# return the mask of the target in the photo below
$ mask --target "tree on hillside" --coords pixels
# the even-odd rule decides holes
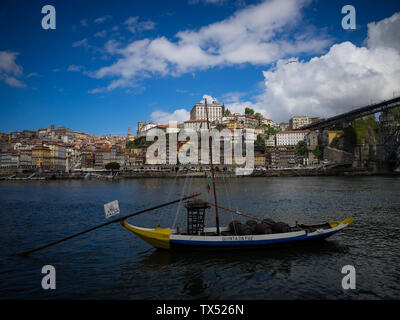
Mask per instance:
[[[314,150],[313,149],[313,154],[320,160],[324,159],[323,158],[323,146],[319,145],[318,144]]]
[[[277,130],[269,125],[264,124],[263,126],[264,128],[265,133],[269,135],[268,136],[270,135],[274,135],[278,133],[280,131],[278,130]]]
[[[254,110],[250,108],[246,107],[245,110],[245,115],[254,115]]]
[[[300,157],[304,157],[306,156],[308,152],[306,143],[304,142],[306,141],[299,141],[296,147],[296,151],[297,155],[302,156]]]
[[[126,144],[126,148],[129,149],[142,148],[146,148],[150,146],[154,141],[146,141],[146,137],[144,136],[142,136],[132,141],[128,141]]]
[[[263,149],[264,152],[265,148],[265,141],[262,135],[258,133],[257,138],[254,143],[254,145]]]

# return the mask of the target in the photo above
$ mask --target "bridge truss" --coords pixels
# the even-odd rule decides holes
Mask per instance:
[[[304,126],[300,129],[305,130],[320,130],[340,124],[346,124],[357,119],[380,112],[387,113],[389,110],[400,106],[400,97],[391,99],[359,108],[354,109],[348,112],[331,117],[327,119]],[[396,118],[394,118],[389,122],[380,122],[381,139],[384,153],[383,157],[383,161],[391,166],[395,167],[400,165],[400,114],[398,114]]]

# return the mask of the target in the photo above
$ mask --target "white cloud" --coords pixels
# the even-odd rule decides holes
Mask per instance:
[[[17,76],[22,75],[23,69],[23,68],[15,63],[15,60],[18,54],[17,52],[0,51],[0,72],[5,73],[9,73],[13,74]]]
[[[105,47],[106,52],[112,55],[117,54],[120,49],[121,44],[113,39],[106,41],[104,48]]]
[[[0,80],[13,87],[27,87],[24,83],[16,78],[22,76],[23,72],[23,67],[15,63],[16,58],[18,54],[17,52],[0,51]]]
[[[171,121],[172,122],[177,121],[175,122],[181,123],[185,121],[190,119],[190,112],[184,109],[178,109],[173,112],[174,113],[169,113],[164,111],[158,110],[153,111],[151,114],[151,120],[159,124],[167,124]]]
[[[203,27],[198,30],[187,30],[178,32],[175,37],[176,41],[172,41],[163,36],[153,39],[144,39],[135,41],[120,49],[115,53],[121,56],[114,64],[101,68],[91,75],[97,78],[115,77],[120,84],[129,84],[141,78],[154,75],[171,75],[175,76],[217,66],[234,65],[248,63],[256,65],[266,65],[289,55],[304,53],[318,53],[328,46],[330,41],[307,29],[302,35],[290,38],[287,32],[293,28],[300,19],[302,9],[309,0],[269,0],[238,11],[227,19]],[[124,23],[132,32],[136,32],[140,23],[138,17],[130,17]]]
[[[135,33],[144,31],[149,30],[153,30],[155,27],[155,22],[149,20],[147,21],[139,21],[139,17],[137,16],[133,17],[130,17],[123,23],[130,32]]]
[[[27,78],[34,77],[40,77],[40,74],[35,72],[31,73],[30,73],[26,76]]]
[[[84,39],[77,41],[72,44],[72,47],[82,47],[87,48],[91,46],[88,44],[88,40],[89,39],[85,38]]]
[[[23,88],[27,86],[22,82],[14,77],[6,75],[1,75],[0,73],[0,81],[2,80],[7,84],[13,87],[19,87]]]
[[[373,22],[368,24],[368,36],[366,40],[367,44],[369,48],[386,47],[393,48],[400,52],[400,38],[399,34],[400,26],[400,12],[396,13],[390,17],[376,23]]]
[[[208,4],[221,5],[227,2],[229,0],[189,0],[188,3],[192,5],[195,4],[201,3]]]
[[[107,35],[107,30],[104,30],[100,31],[94,34],[94,37],[98,37],[103,38]]]
[[[90,94],[94,94],[101,93],[105,91],[104,88],[94,88],[96,89],[92,89],[87,92]]]
[[[67,71],[74,72],[79,72],[84,69],[84,66],[73,65],[69,65],[71,66],[68,66]]]
[[[203,94],[203,99],[200,101],[198,101],[203,103],[205,99],[206,101],[207,99],[207,103],[210,104],[214,101],[218,100],[217,99],[209,95],[205,94],[204,96]]]
[[[400,38],[394,36],[399,31],[399,13],[390,18],[368,25],[367,47],[358,47],[349,42],[345,42],[333,45],[325,55],[315,57],[308,61],[301,61],[297,58],[279,61],[273,70],[263,72],[265,79],[265,92],[257,98],[255,105],[264,111],[266,115],[277,121],[287,121],[291,116],[298,115],[318,116],[322,117],[331,116],[368,104],[393,97],[393,92],[400,90]]]
[[[99,24],[100,24],[110,19],[112,19],[112,16],[110,15],[106,15],[95,19],[94,22],[94,23]]]
[[[226,103],[225,106],[231,113],[239,113],[244,114],[245,110],[245,108],[249,108],[253,109],[256,113],[258,112],[266,116],[266,112],[256,104],[252,102],[248,101],[244,101],[240,102]]]

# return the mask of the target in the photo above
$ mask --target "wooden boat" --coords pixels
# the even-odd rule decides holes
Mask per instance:
[[[205,228],[203,233],[198,235],[188,234],[182,233],[175,229],[157,227],[153,229],[134,226],[124,221],[121,222],[122,226],[129,230],[149,244],[156,248],[163,249],[169,249],[210,250],[225,250],[263,248],[286,244],[303,243],[318,240],[322,240],[329,237],[348,226],[354,220],[354,216],[342,221],[336,221],[315,225],[300,225],[290,228],[290,232],[266,234],[237,235],[232,232],[229,227],[224,227],[220,228],[221,234],[217,236],[216,227]]]
[[[322,224],[312,225],[297,225],[291,228],[286,224],[284,229],[265,232],[255,232],[255,230],[249,231],[245,234],[241,234],[232,226],[220,228],[219,223],[218,208],[227,209],[218,206],[217,201],[213,163],[210,160],[214,199],[214,204],[199,200],[189,201],[184,205],[187,209],[187,229],[183,232],[176,229],[156,227],[155,229],[139,227],[127,223],[124,219],[120,221],[121,225],[154,247],[162,249],[214,250],[224,250],[258,248],[262,248],[279,245],[309,242],[313,240],[318,240],[325,239],[348,226],[354,220],[354,216],[341,221],[335,221]],[[205,228],[204,223],[206,211],[212,205],[214,205],[216,216],[216,227]],[[208,130],[210,130],[208,116],[207,100],[205,103]],[[212,155],[211,140],[209,145],[210,159],[212,159]],[[228,209],[227,210],[240,214],[239,212]],[[257,224],[255,220],[252,221]]]

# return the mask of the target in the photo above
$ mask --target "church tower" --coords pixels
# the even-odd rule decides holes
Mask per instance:
[[[141,132],[143,128],[143,124],[141,120],[139,120],[137,126],[137,136],[140,136],[141,134]]]

